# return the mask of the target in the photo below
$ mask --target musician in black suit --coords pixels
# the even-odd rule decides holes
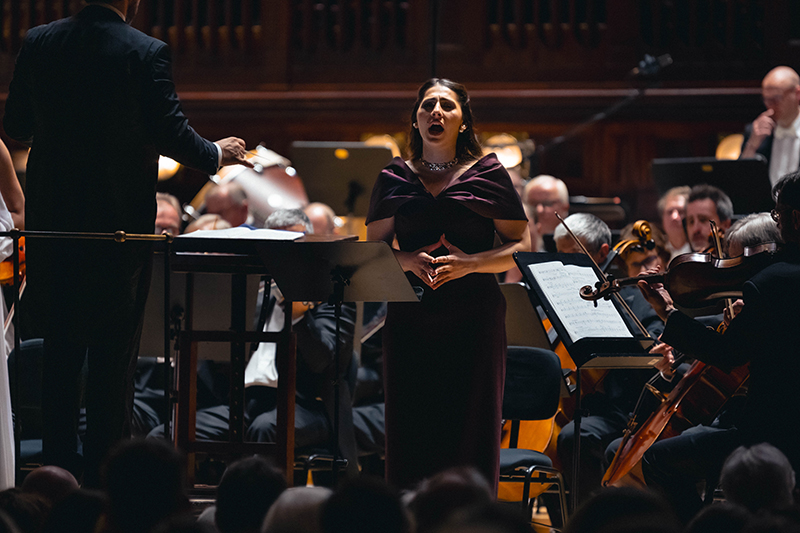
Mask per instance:
[[[702,505],[695,486],[700,479],[716,479],[726,456],[738,446],[769,442],[783,451],[797,470],[800,464],[800,399],[793,387],[786,384],[786,377],[796,375],[800,370],[796,328],[800,320],[800,312],[796,300],[800,288],[800,171],[784,176],[773,188],[776,206],[772,213],[786,244],[774,262],[759,272],[743,285],[744,306],[722,335],[676,310],[669,294],[663,285],[638,282],[643,294],[666,324],[662,340],[683,353],[724,369],[729,369],[745,363],[750,363],[749,388],[745,406],[736,426],[725,430],[680,436],[658,442],[645,453],[643,470],[647,483],[664,491],[684,520],[690,519]]]
[[[5,109],[4,124],[7,135],[31,146],[27,169],[26,229],[51,231],[153,233],[156,209],[155,188],[159,153],[207,173],[215,173],[221,165],[245,162],[245,141],[231,137],[212,144],[195,133],[182,113],[172,80],[168,46],[128,26],[140,0],[94,0],[75,16],[29,30],[18,57]],[[88,356],[88,379],[86,401],[88,424],[84,450],[87,485],[97,485],[97,467],[111,444],[130,434],[130,414],[133,395],[133,376],[151,267],[149,246],[130,241],[120,244],[108,241],[28,239],[27,259],[29,281],[28,310],[38,327],[35,335],[44,337],[43,453],[46,461],[79,472],[80,466],[76,451],[76,421],[78,397],[78,374]]]

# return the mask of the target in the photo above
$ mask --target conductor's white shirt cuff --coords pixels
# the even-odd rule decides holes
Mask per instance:
[[[222,164],[222,150],[218,143],[214,142],[214,144],[216,147],[218,156],[217,167],[218,171],[221,168]]]

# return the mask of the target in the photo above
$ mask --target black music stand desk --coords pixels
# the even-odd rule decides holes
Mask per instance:
[[[185,290],[185,314],[183,330],[178,334],[179,352],[177,366],[177,401],[173,434],[175,444],[187,454],[189,479],[193,479],[194,453],[199,452],[230,454],[272,453],[276,456],[278,466],[289,475],[294,465],[294,450],[295,346],[290,312],[280,333],[247,330],[247,274],[255,274],[268,277],[270,273],[260,258],[276,243],[293,244],[291,240],[269,240],[273,238],[305,238],[296,233],[280,232],[282,237],[273,237],[268,233],[275,230],[246,230],[242,227],[206,232],[175,238],[168,261],[171,272],[186,273]],[[244,442],[244,371],[246,356],[246,343],[273,342],[277,343],[276,364],[281,378],[278,384],[277,443],[260,443]],[[198,343],[230,343],[231,379],[229,433],[228,441],[196,441],[196,403]],[[194,314],[195,274],[209,274],[231,275],[230,328],[195,329]],[[170,295],[166,290],[165,301],[170,301]]]
[[[339,324],[342,302],[419,301],[390,247],[383,241],[351,242],[306,242],[273,243],[262,251],[262,259],[285,298],[288,310],[290,301],[327,302],[336,306],[336,328],[334,388],[334,427],[332,439],[334,482],[338,468],[346,464],[340,460],[339,437]]]
[[[581,398],[581,370],[590,368],[605,369],[628,368],[651,368],[660,358],[647,353],[655,341],[651,338],[635,331],[631,324],[624,316],[622,308],[617,301],[599,301],[597,310],[593,303],[584,301],[579,294],[580,283],[576,283],[569,271],[577,267],[584,267],[582,274],[594,270],[590,257],[582,254],[543,253],[517,252],[514,257],[530,289],[529,294],[534,305],[541,305],[577,367],[576,377],[575,440],[573,451],[572,499],[572,510],[576,509],[579,503],[578,478],[580,448]],[[593,336],[582,336],[581,327],[592,332]],[[586,282],[595,285],[596,277]],[[602,312],[605,322],[598,322]]]

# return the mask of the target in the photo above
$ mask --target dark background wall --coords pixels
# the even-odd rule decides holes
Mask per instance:
[[[549,148],[538,153],[536,168],[564,179],[573,194],[622,197],[636,214],[650,215],[654,193],[648,165],[654,157],[711,156],[722,136],[738,132],[763,109],[758,91],[761,77],[775,65],[800,66],[800,3],[789,0],[143,0],[134,26],[169,43],[173,51],[176,83],[187,114],[197,131],[211,139],[238,134],[251,146],[260,143],[286,156],[292,140],[359,140],[372,133],[404,134],[417,87],[434,73],[467,84],[481,132],[507,132]],[[27,28],[72,14],[82,6],[76,0],[1,0],[0,87],[8,87],[16,53]],[[674,63],[652,80],[635,77],[629,72],[647,55],[670,54]],[[173,189],[187,202],[206,178],[187,172],[161,188]],[[628,105],[554,146],[552,140],[627,98]]]

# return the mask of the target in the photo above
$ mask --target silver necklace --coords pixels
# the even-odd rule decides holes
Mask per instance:
[[[448,169],[452,167],[458,163],[458,158],[456,157],[450,161],[443,163],[433,163],[429,162],[422,158],[421,161],[429,170],[434,171],[443,171]]]

